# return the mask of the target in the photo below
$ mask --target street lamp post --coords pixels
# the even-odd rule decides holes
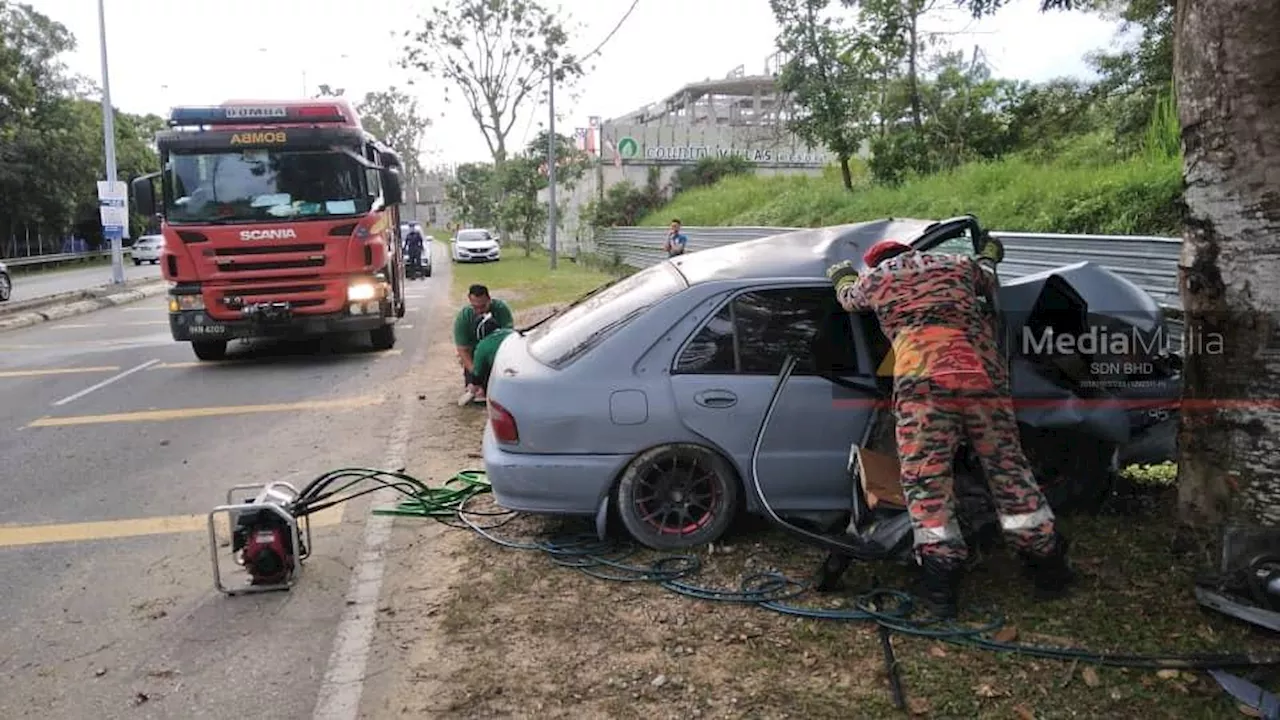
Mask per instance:
[[[107,44],[106,40],[104,0],[98,0],[98,6],[100,30],[101,64],[103,88],[102,95],[102,108],[107,186],[109,190],[114,188],[117,181],[117,172],[114,129],[114,116],[110,93]],[[112,284],[124,284],[124,273],[122,244],[123,228],[104,224],[104,234],[108,236],[111,243],[112,265]],[[124,222],[128,223],[126,214]]]
[[[550,269],[555,270],[557,266],[557,220],[556,177],[556,139],[554,90],[555,86],[555,72],[556,68],[553,57],[549,80],[548,91],[549,113],[548,154],[547,166],[548,170],[548,221]]]

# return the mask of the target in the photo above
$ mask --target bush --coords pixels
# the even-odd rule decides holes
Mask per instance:
[[[884,217],[941,218],[971,213],[993,230],[1032,232],[1177,235],[1180,231],[1179,203],[1182,191],[1181,164],[1179,158],[1152,152],[1128,159],[1118,158],[1107,141],[1099,136],[1085,136],[1070,143],[1059,157],[1049,161],[1020,156],[996,162],[970,163],[950,172],[907,180],[897,187],[874,186],[864,177],[851,193],[842,188],[838,173],[824,172],[822,176],[729,176],[713,186],[687,190],[663,207],[642,217],[640,225],[665,225],[671,217],[680,217],[687,226],[767,226],[812,227],[858,222]]]

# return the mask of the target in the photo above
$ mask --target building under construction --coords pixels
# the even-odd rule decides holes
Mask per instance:
[[[664,99],[611,119],[591,118],[587,128],[577,128],[575,136],[580,148],[599,159],[598,169],[571,187],[557,184],[558,202],[566,211],[558,233],[561,247],[571,248],[589,237],[588,229],[578,222],[579,209],[592,199],[601,197],[608,188],[624,180],[641,187],[647,182],[651,169],[656,168],[664,188],[680,168],[697,163],[701,158],[739,156],[754,163],[757,174],[817,174],[836,158],[824,148],[813,148],[786,129],[794,107],[787,95],[777,90],[777,77],[785,60],[776,53],[766,58],[761,73],[749,75],[741,65],[720,79],[708,79],[687,84]]]
[[[744,66],[739,66],[722,78],[690,83],[666,98],[588,129],[588,150],[600,147],[602,163],[619,168],[630,164],[676,166],[695,162],[704,157],[742,156],[755,162],[761,170],[816,170],[830,162],[830,154],[819,148],[812,148],[786,130],[787,121],[792,117],[792,105],[788,96],[776,88],[778,73],[784,61],[778,54],[766,58],[762,74],[747,75]],[[599,144],[592,143],[592,130],[598,130]]]

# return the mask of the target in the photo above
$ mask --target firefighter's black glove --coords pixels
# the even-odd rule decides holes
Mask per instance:
[[[827,277],[832,281],[838,293],[845,286],[855,283],[858,278],[858,273],[852,261],[845,260],[829,267],[826,272]]]
[[[988,235],[979,253],[979,259],[989,260],[993,264],[998,264],[1004,260],[1004,247],[1001,241]]]

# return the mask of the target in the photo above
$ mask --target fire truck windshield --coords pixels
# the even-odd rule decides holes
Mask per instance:
[[[169,157],[165,180],[166,218],[173,223],[227,223],[319,219],[366,214],[372,203],[366,191],[366,168],[350,155],[339,151],[317,152],[262,150],[198,154],[173,154]]]

